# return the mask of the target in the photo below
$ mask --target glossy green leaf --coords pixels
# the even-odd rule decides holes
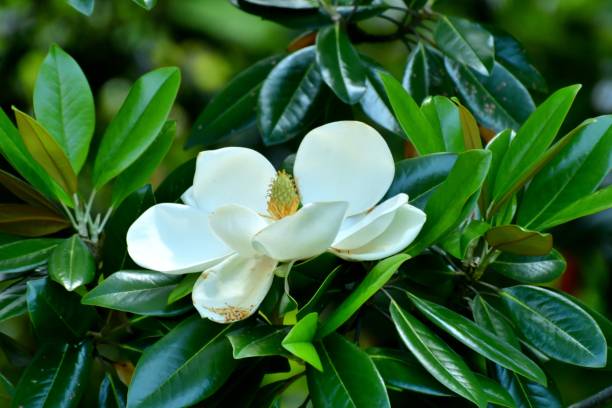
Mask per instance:
[[[135,82],[118,112],[107,128],[101,140],[94,164],[92,177],[95,188],[99,188],[117,176],[138,159],[156,139],[166,120],[178,91],[180,80],[180,71],[176,68],[167,67],[155,70],[144,75]]]
[[[25,281],[19,281],[0,291],[0,323],[8,319],[27,313],[26,292],[27,288]]]
[[[74,293],[66,292],[63,287],[47,278],[31,280],[27,283],[27,307],[33,327],[40,341],[46,342],[59,341],[76,342],[81,340],[83,336],[95,321],[97,316],[94,308],[81,305],[80,296]]]
[[[48,235],[65,229],[70,226],[69,221],[56,212],[43,207],[37,207],[26,204],[0,204],[0,231],[21,236],[34,237],[38,237]]]
[[[430,93],[430,76],[426,50],[422,43],[420,41],[412,50],[409,55],[405,68],[402,80],[402,84],[418,105],[426,98]]]
[[[461,18],[445,16],[442,16],[437,22],[434,33],[434,39],[438,47],[449,57],[474,69],[478,72],[484,75],[488,75],[493,68],[494,60],[494,37],[478,24]]]
[[[408,252],[414,254],[434,243],[458,225],[461,221],[465,206],[469,204],[473,195],[477,193],[485,179],[491,159],[491,154],[484,150],[469,150],[458,155],[456,162],[447,177],[431,195],[425,208],[427,220],[415,242],[409,247]]]
[[[490,225],[485,222],[477,220],[473,220],[464,228],[455,230],[448,235],[441,243],[442,248],[456,258],[463,260],[468,256],[468,250],[474,247],[482,236],[490,229]]]
[[[444,142],[439,134],[429,122],[414,100],[396,79],[388,73],[381,72],[379,75],[382,80],[388,97],[396,117],[405,135],[415,148],[420,155],[424,155],[432,153],[445,151]]]
[[[28,366],[32,359],[31,351],[17,339],[15,339],[3,333],[0,333],[0,348],[8,361],[12,366],[20,368]]]
[[[598,117],[589,124],[580,128],[579,132],[563,148],[556,156],[542,168],[529,184],[522,198],[517,220],[519,224],[529,228],[539,229],[546,224],[561,211],[578,200],[594,192],[599,185],[612,169],[612,115]]]
[[[471,349],[502,366],[512,370],[538,383],[546,384],[546,377],[543,371],[531,360],[519,350],[500,337],[482,328],[467,318],[443,306],[419,298],[409,293],[410,298],[420,312],[424,314],[427,318],[437,326]]]
[[[496,375],[500,383],[510,394],[515,404],[516,408],[561,408],[562,406],[560,402],[550,389],[537,383],[526,380],[517,374],[500,366],[496,366]]]
[[[526,118],[533,112],[535,105],[527,89],[511,73],[498,63],[494,64],[490,75],[486,76],[480,74],[459,63],[446,59],[444,63],[445,69],[466,105],[482,125],[497,132],[510,128],[517,130]]]
[[[538,70],[532,65],[527,56],[525,51],[519,42],[507,33],[502,33],[496,32],[494,36],[495,52],[496,60],[506,68],[529,89],[542,93],[548,92],[548,88],[545,80]]]
[[[237,363],[232,356],[232,347],[225,336],[232,329],[232,325],[219,325],[197,315],[183,321],[160,340],[145,350],[137,365],[128,393],[128,405],[132,408],[158,408],[174,406],[190,406],[215,393],[229,377]]]
[[[9,406],[15,392],[15,388],[11,381],[7,378],[4,374],[0,373],[0,403],[4,406]]]
[[[610,349],[610,345],[612,345],[612,322],[605,316],[601,313],[591,308],[579,299],[564,292],[559,291],[558,294],[566,298],[577,305],[592,317],[595,321],[601,330],[608,344],[608,349]]]
[[[322,91],[323,80],[316,62],[316,52],[313,45],[289,55],[273,68],[261,87],[258,103],[258,123],[261,130],[264,143],[268,145],[282,143],[294,137],[308,129],[320,110],[317,103]]]
[[[0,184],[3,186],[18,198],[31,205],[37,207],[45,208],[55,213],[59,214],[55,205],[29,184],[7,172],[0,169]]]
[[[432,126],[443,141],[445,146],[445,151],[450,152],[461,152],[465,150],[461,118],[461,114],[458,107],[450,99],[443,96],[435,96],[425,99],[421,107],[421,110],[427,118]]]
[[[516,225],[505,225],[494,227],[487,231],[485,238],[491,248],[516,255],[537,256],[542,256],[547,255],[553,250],[553,239],[551,234],[543,233],[536,231],[530,231]]]
[[[132,164],[117,177],[112,189],[111,207],[116,208],[131,193],[148,183],[149,179],[170,149],[174,140],[176,129],[176,121],[168,121],[164,125],[156,139],[139,158],[138,161]]]
[[[403,160],[396,162],[394,179],[386,195],[387,199],[400,193],[406,193],[409,197],[410,203],[415,206],[424,209],[428,199],[435,189],[445,181],[454,165],[457,159],[457,155],[452,153],[437,153]]]
[[[499,383],[494,380],[490,378],[480,374],[476,374],[477,378],[480,383],[482,390],[487,397],[488,401],[493,404],[511,408],[515,408],[515,404],[512,397],[506,389],[502,387]]]
[[[132,0],[134,3],[147,10],[151,10],[156,4],[157,0]]]
[[[77,407],[86,387],[92,364],[92,345],[88,342],[84,342],[78,345],[60,344],[51,344],[41,347],[31,364],[26,370],[17,385],[11,407],[44,408],[48,407],[67,408]]]
[[[317,349],[322,361],[323,371],[319,371],[309,366],[307,372],[308,386],[312,403],[314,408],[325,407],[391,407],[383,379],[378,372],[373,362],[365,352],[338,334],[334,334],[327,337],[318,345]]]
[[[386,384],[388,388],[404,390],[434,396],[448,396],[453,395],[445,387],[428,373],[411,354],[405,351],[374,347],[366,350]]]
[[[61,186],[64,191],[70,195],[74,194],[77,190],[77,177],[63,149],[40,123],[30,116],[13,107],[21,136],[26,147],[32,156],[51,177],[56,182]]]
[[[552,217],[544,224],[540,228],[545,229],[569,222],[575,219],[594,214],[612,208],[612,185],[581,198],[569,205]]]
[[[494,334],[516,348],[520,350],[520,343],[516,334],[513,326],[509,319],[496,309],[480,295],[476,295],[472,300],[470,304],[475,322],[489,332]]]
[[[507,277],[520,282],[536,284],[550,282],[560,277],[566,269],[566,263],[562,255],[554,250],[547,255],[541,256],[523,256],[507,254],[503,254],[497,258],[494,262],[489,265],[489,268]]]
[[[96,270],[94,258],[90,250],[77,234],[61,243],[54,249],[49,258],[48,270],[50,278],[63,286],[66,290],[71,291],[81,286],[89,283],[94,279]]]
[[[249,326],[230,332],[227,336],[232,346],[234,359],[239,359],[252,357],[275,356],[288,356],[289,354],[285,351],[281,345],[283,339],[289,331],[288,327],[265,325]]]
[[[498,175],[494,188],[494,199],[500,198],[522,174],[529,172],[530,168],[538,161],[554,139],[580,87],[575,85],[558,90],[549,97],[533,112],[517,132],[500,164]]]
[[[114,273],[85,295],[82,300],[82,304],[98,306],[144,315],[166,316],[179,314],[191,306],[183,302],[167,305],[168,295],[177,287],[181,277],[147,270],[123,270]]]
[[[85,75],[75,60],[57,45],[52,45],[40,69],[34,90],[34,110],[37,120],[50,134],[64,150],[74,170],[77,175],[85,162],[95,127],[95,112],[93,96]]]
[[[381,288],[386,284],[389,279],[393,276],[402,263],[408,260],[410,256],[403,254],[398,254],[378,262],[375,267],[371,269],[364,279],[351,293],[327,318],[322,324],[319,331],[319,337],[323,337],[328,335],[333,332],[344,323],[371,297]]]
[[[492,155],[491,163],[488,175],[482,190],[483,199],[487,206],[490,204],[493,192],[492,190],[496,180],[499,167],[503,158],[507,151],[511,141],[512,131],[511,129],[507,129],[497,134],[494,138],[490,140],[485,149],[491,151]]]
[[[354,104],[358,102],[366,91],[366,75],[358,54],[352,45],[348,36],[340,24],[337,23],[332,26],[324,28],[317,34],[316,44],[317,54],[317,62],[320,68],[323,79],[326,83],[342,101],[348,104]]]
[[[340,264],[332,270],[325,278],[319,287],[309,300],[299,309],[297,314],[297,318],[300,319],[311,313],[316,312],[321,312],[324,306],[324,299],[328,298],[331,296],[328,290],[330,287],[339,271],[343,268]]]
[[[173,290],[169,294],[167,302],[169,304],[173,303],[191,294],[196,281],[201,274],[197,273],[191,273],[183,276],[183,277]]]
[[[322,371],[322,367],[320,358],[312,342],[314,339],[317,331],[318,317],[318,313],[314,312],[305,316],[298,321],[289,332],[282,341],[282,347],[289,351],[294,355],[304,360],[320,371]]]
[[[227,84],[225,88],[210,101],[196,120],[191,134],[187,143],[187,147],[198,145],[206,147],[222,141],[228,136],[248,131],[256,126],[256,113],[254,108],[257,104],[260,89],[264,80],[280,59],[277,55],[259,61],[240,73]]]
[[[68,4],[70,4],[73,8],[77,10],[81,13],[87,16],[90,16],[93,12],[94,8],[95,0],[67,0]]]
[[[155,191],[155,198],[157,202],[178,202],[185,191],[193,185],[193,180],[195,172],[196,160],[195,158],[185,162],[180,165],[170,173],[158,187]]]
[[[603,367],[606,363],[606,340],[593,318],[565,297],[543,288],[531,286],[515,286],[501,290],[501,294],[506,306],[516,325],[524,337],[541,352],[554,359],[571,364],[587,367]]]
[[[100,385],[98,397],[98,408],[126,408],[127,389],[121,382],[116,380],[110,373],[106,373]]]
[[[399,125],[394,116],[392,108],[383,83],[378,72],[385,70],[373,61],[364,56],[361,56],[366,75],[366,83],[365,81],[366,90],[359,102],[360,107],[370,120],[391,132],[398,133],[401,131]]]
[[[429,373],[441,383],[452,391],[473,402],[480,407],[485,407],[488,399],[481,389],[478,379],[459,355],[455,352],[442,340],[414,317],[399,307],[395,302],[391,302],[390,312],[398,334],[406,346]]]
[[[53,250],[62,240],[58,239],[43,238],[37,239],[30,239],[13,242],[6,244],[0,246],[0,273],[17,273],[31,270],[39,266],[46,264],[50,254]]]

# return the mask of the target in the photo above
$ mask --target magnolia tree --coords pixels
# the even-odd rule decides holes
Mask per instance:
[[[284,53],[262,60],[239,74],[207,105],[195,124],[188,144],[202,147],[197,157],[174,170],[155,190],[146,182],[172,145],[176,124],[167,118],[179,89],[180,75],[177,68],[160,68],[139,78],[92,150],[96,110],[86,77],[73,58],[54,45],[41,66],[34,92],[32,116],[14,107],[15,123],[0,111],[0,151],[13,168],[0,172],[0,183],[22,202],[0,205],[0,319],[5,325],[24,320],[31,329],[18,340],[0,333],[0,346],[13,368],[0,376],[4,405],[15,407],[216,407],[346,407],[447,406],[562,407],[569,403],[554,385],[553,363],[609,371],[607,342],[612,341],[612,324],[604,316],[545,284],[562,276],[567,262],[553,246],[552,227],[612,207],[612,188],[600,186],[612,167],[612,115],[588,119],[565,135],[558,133],[580,86],[573,85],[548,94],[543,79],[511,35],[485,29],[477,23],[437,13],[424,1],[384,2],[380,1],[234,0],[238,8],[303,32]],[[361,44],[400,40],[409,54],[400,81],[362,50]],[[592,406],[606,399],[609,389],[576,406]],[[94,5],[92,0],[70,2],[86,12]],[[155,2],[136,2],[150,8]]]

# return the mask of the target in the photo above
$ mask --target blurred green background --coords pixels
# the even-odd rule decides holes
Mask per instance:
[[[158,0],[158,5],[149,13],[127,0],[98,1],[92,17],[83,16],[66,4],[65,0],[1,0],[0,5],[0,106],[8,112],[12,104],[24,110],[30,109],[33,87],[39,66],[51,43],[57,43],[77,60],[87,75],[96,98],[98,120],[97,133],[101,133],[120,105],[132,81],[144,72],[160,66],[173,65],[180,67],[183,75],[182,87],[172,117],[178,121],[178,136],[171,152],[155,176],[154,183],[159,183],[168,172],[197,153],[197,149],[183,150],[192,123],[210,99],[231,77],[257,60],[271,54],[284,52],[287,45],[298,33],[239,11],[226,0]],[[547,80],[551,90],[574,83],[582,83],[583,87],[565,125],[568,130],[586,118],[612,112],[612,0],[439,0],[433,8],[445,13],[464,16],[509,32],[523,44],[535,65]],[[563,227],[555,233],[556,243],[568,260],[568,271],[557,286],[580,297],[585,302],[608,316],[612,316],[612,241],[612,210]],[[405,45],[398,43],[362,45],[361,51],[373,55],[393,72],[400,73],[407,56]],[[583,373],[568,370],[559,374],[557,380],[570,401],[581,398],[601,387],[602,381],[584,381]],[[537,102],[546,95],[533,95]]]

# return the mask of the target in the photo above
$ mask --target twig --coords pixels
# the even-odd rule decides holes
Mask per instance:
[[[612,400],[612,386],[610,386],[597,393],[583,400],[571,405],[569,408],[584,408],[599,407],[603,407],[605,403]]]

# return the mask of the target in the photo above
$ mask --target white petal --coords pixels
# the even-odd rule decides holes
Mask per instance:
[[[358,248],[367,244],[384,232],[390,225],[395,215],[396,210],[408,202],[408,195],[401,193],[388,199],[378,205],[371,211],[349,217],[343,222],[341,229],[335,241],[332,246],[336,249],[342,249],[342,250]]]
[[[209,215],[210,225],[214,233],[231,248],[243,256],[252,256],[256,254],[251,242],[254,235],[266,227],[269,223],[266,219],[247,207],[231,204],[219,208]]]
[[[303,203],[335,201],[345,201],[349,203],[347,217],[371,209],[386,193],[393,180],[395,168],[391,151],[382,137],[375,129],[363,123],[355,121],[341,121],[327,124],[310,131],[304,138],[297,151],[294,168],[295,178]]]
[[[231,204],[238,204],[252,209],[261,213],[265,212],[267,207],[267,191],[276,174],[274,167],[264,156],[254,150],[238,147],[229,147],[220,149],[202,152],[198,155],[193,187],[193,196],[199,208],[211,212],[224,205]]]
[[[215,236],[209,227],[208,214],[195,208],[181,204],[163,203],[154,206],[145,211],[130,227],[127,234],[128,251],[134,262],[143,267],[149,269],[172,274],[186,273],[200,271],[218,262],[233,251]]]
[[[194,305],[202,317],[221,323],[228,323],[247,318],[255,312],[271,287],[277,262],[264,256],[256,257],[243,257],[239,255],[233,255],[224,261],[202,273],[194,285],[192,296]]]
[[[197,203],[194,197],[193,188],[193,186],[190,186],[181,196],[181,200],[182,200],[184,204],[194,207],[198,207]]]
[[[346,211],[347,203],[343,202],[329,202],[327,203],[317,203],[306,205],[296,213],[273,223],[255,235],[253,245],[256,250],[276,260],[284,261],[304,259],[321,254],[329,248],[338,232]]]
[[[389,228],[374,240],[362,247],[348,251],[336,250],[331,251],[343,259],[358,261],[371,260],[377,260],[385,258],[399,252],[407,247],[418,235],[426,219],[425,213],[413,206],[405,204],[395,212],[395,216]]]

